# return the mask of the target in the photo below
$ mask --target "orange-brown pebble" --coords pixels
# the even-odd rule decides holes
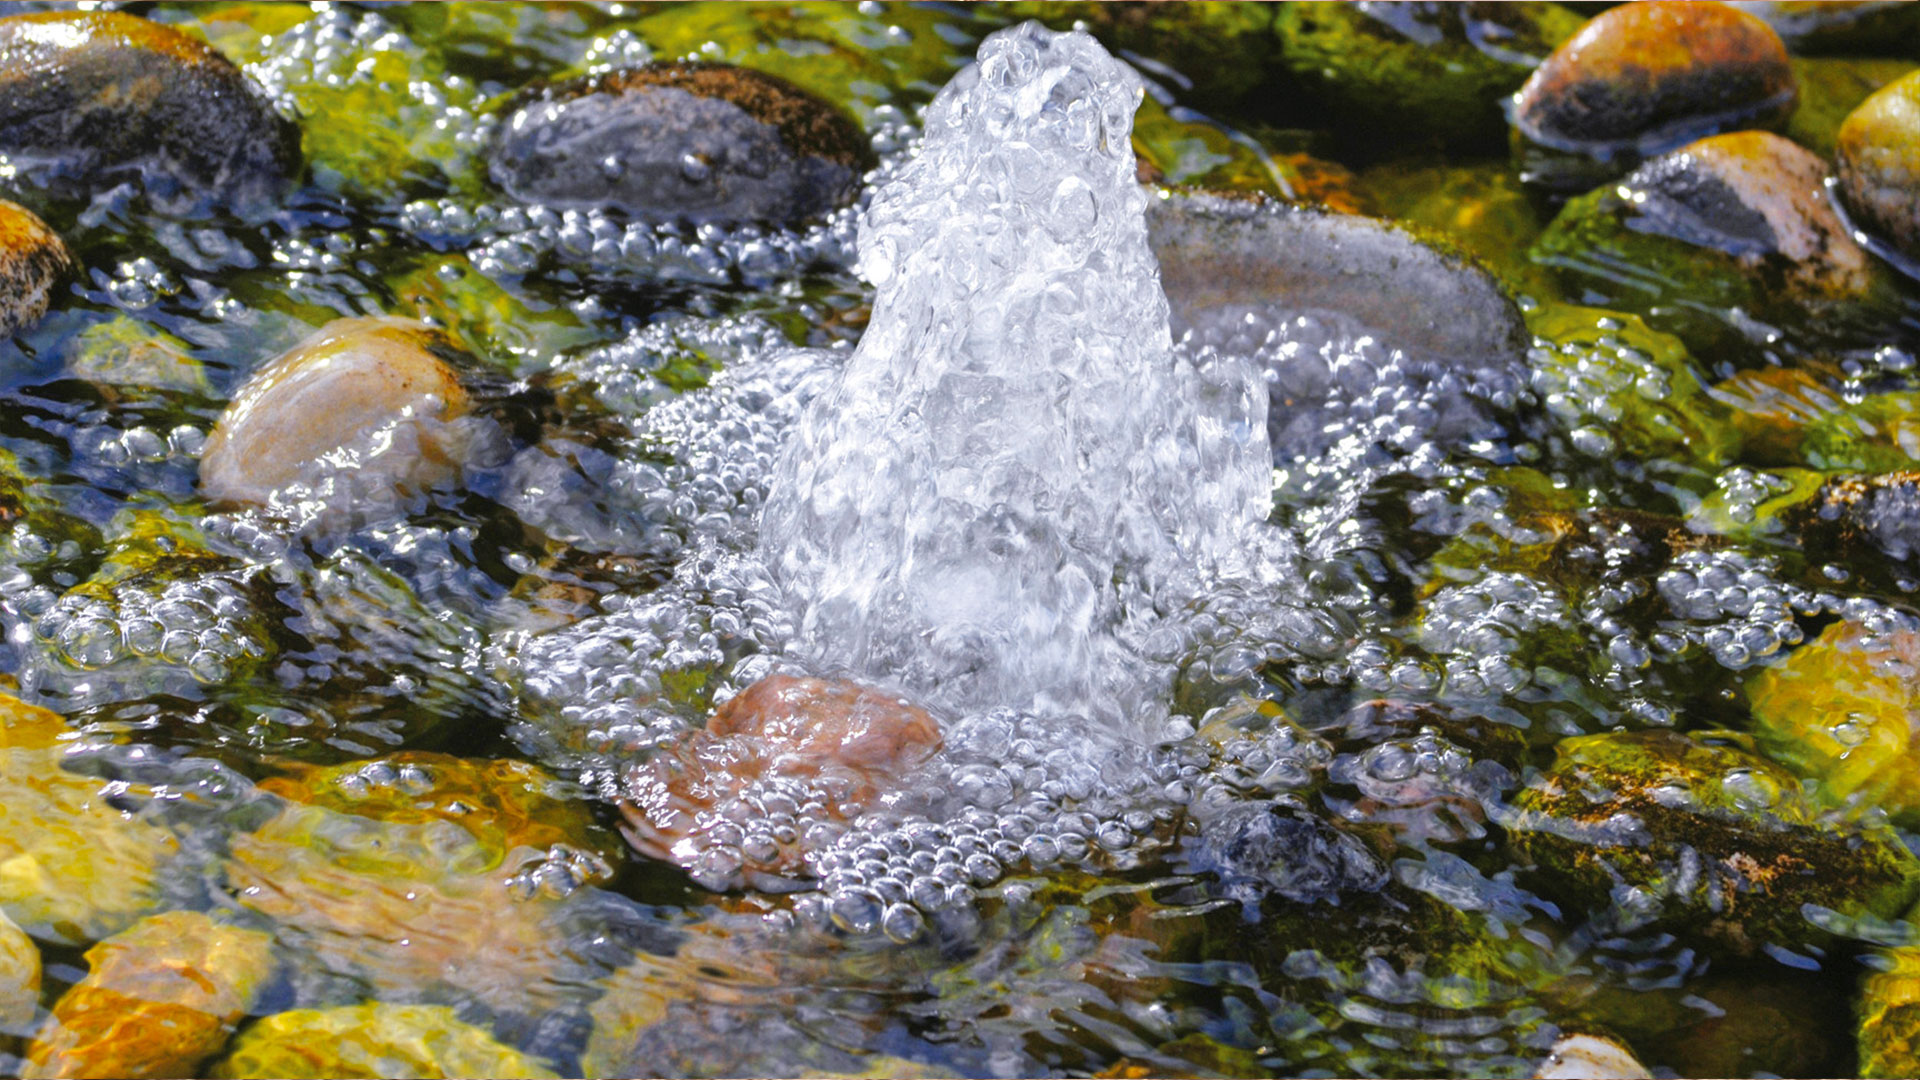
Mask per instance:
[[[748,852],[719,866],[701,865],[707,832],[741,810],[773,798],[795,803],[805,813],[811,805],[810,824],[831,833],[836,825],[852,818],[937,750],[942,740],[937,722],[926,711],[893,694],[845,680],[775,675],[756,682],[722,706],[705,729],[627,772],[627,797],[620,802],[627,840],[643,854],[682,865],[706,879],[731,884],[736,875],[788,877],[801,873],[809,843],[805,833],[769,852]]]
[[[0,341],[32,325],[44,315],[51,303],[54,285],[75,263],[65,243],[35,214],[12,202],[0,200]]]
[[[1543,62],[1516,95],[1514,119],[1521,133],[1538,144],[1579,152],[1590,148],[1631,147],[1648,154],[1713,131],[1785,122],[1796,102],[1796,82],[1784,44],[1766,22],[1722,4],[1692,0],[1651,0],[1615,7],[1599,15]]]

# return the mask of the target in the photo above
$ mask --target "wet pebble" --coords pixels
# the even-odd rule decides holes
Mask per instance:
[[[1916,71],[1874,93],[1848,117],[1839,130],[1835,172],[1848,207],[1861,224],[1889,240],[1901,253],[1920,261],[1920,71]]]
[[[363,486],[413,492],[449,483],[458,476],[465,453],[465,428],[457,423],[469,410],[469,396],[447,358],[456,351],[444,335],[421,323],[391,318],[337,319],[300,344],[255,372],[234,396],[207,440],[201,463],[201,491],[213,501],[264,504],[292,484],[315,484],[329,471],[351,472]]]
[[[1572,1034],[1556,1040],[1533,1074],[1534,1080],[1651,1080],[1652,1074],[1621,1044],[1611,1039],[1591,1034]]]
[[[1759,19],[1719,3],[1684,0],[1653,0],[1614,8],[1593,19],[1541,64],[1513,98],[1513,123],[1524,140],[1551,153],[1539,160],[1523,151],[1527,179],[1557,188],[1577,190],[1629,167],[1646,157],[1717,131],[1782,124],[1793,112],[1798,90],[1786,50],[1776,33]]]
[[[62,240],[36,214],[14,203],[0,199],[0,341],[34,324],[45,314],[52,301],[54,284],[74,265],[73,257]]]
[[[561,208],[617,208],[648,221],[797,223],[851,202],[863,173],[876,159],[857,125],[838,110],[781,79],[747,69],[709,62],[648,65],[544,86],[521,99],[501,128],[488,157],[493,182],[521,202]]]
[[[172,28],[119,12],[59,11],[0,18],[0,148],[23,173],[62,194],[101,191],[130,179],[143,178],[149,195],[165,206],[195,205],[208,201],[245,205],[272,197],[300,167],[299,132],[231,62],[197,39]]]
[[[90,972],[55,1002],[51,1018],[29,1047],[24,1077],[154,1077],[195,1075],[200,1065],[222,1048],[274,968],[270,936],[262,931],[224,924],[199,912],[175,911],[149,917],[87,951]]]

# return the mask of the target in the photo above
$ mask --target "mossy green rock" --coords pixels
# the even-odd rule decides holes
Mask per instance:
[[[267,1016],[245,1029],[209,1075],[218,1078],[327,1078],[348,1076],[374,1078],[440,1078],[485,1077],[542,1079],[558,1076],[542,1062],[496,1040],[490,1033],[459,1020],[453,1009],[443,1006],[369,1003],[355,1006],[295,1010]]]
[[[51,304],[55,284],[75,265],[72,255],[60,237],[32,212],[14,203],[0,199],[0,341],[33,325],[45,314]]]
[[[172,334],[156,330],[124,315],[88,327],[67,345],[66,371],[79,378],[102,385],[142,390],[160,390],[206,395],[213,391],[202,364],[194,357],[192,347]]]
[[[1647,163],[1621,181],[1570,201],[1534,245],[1533,259],[1556,270],[1569,290],[1643,315],[1653,326],[1676,334],[1700,354],[1770,347],[1782,332],[1805,347],[1827,343],[1862,344],[1880,340],[1902,317],[1907,305],[1893,279],[1855,241],[1825,195],[1826,165],[1802,147],[1768,132],[1746,131],[1707,138]]]
[[[1740,443],[1728,411],[1705,393],[1693,359],[1680,339],[1649,327],[1639,316],[1615,311],[1547,303],[1528,313],[1528,324],[1535,339],[1528,356],[1535,388],[1547,410],[1572,434],[1577,448],[1604,456],[1621,451],[1639,460],[1668,460],[1707,470],[1731,460]]]
[[[1888,829],[1848,829],[1821,819],[1789,772],[1747,751],[1665,730],[1575,737],[1561,742],[1553,765],[1515,798],[1509,827],[1514,844],[1554,893],[1624,929],[1654,927],[1689,936],[1739,956],[1771,946],[1793,949],[1821,939],[1820,931],[1802,913],[1807,904],[1853,916],[1890,917],[1904,909],[1920,886],[1920,863]]]
[[[1824,157],[1832,158],[1838,146],[1840,129],[1848,116],[1875,92],[1915,70],[1915,61],[1877,58],[1813,58],[1797,57],[1792,61],[1802,100],[1783,132],[1790,138]]]
[[[1580,29],[1580,17],[1554,3],[1430,5],[1305,2],[1280,5],[1275,18],[1280,60],[1298,83],[1332,108],[1334,130],[1389,131],[1401,137],[1480,145],[1496,143],[1506,128],[1500,102],[1525,82],[1534,63]]]
[[[1357,184],[1384,216],[1439,233],[1479,258],[1516,292],[1542,300],[1555,296],[1558,290],[1549,273],[1526,256],[1545,224],[1531,198],[1505,164],[1415,164],[1395,162],[1364,171]]]
[[[1920,260],[1920,70],[1915,71],[1873,93],[1842,123],[1837,139],[1836,170],[1847,204],[1864,225],[1890,240],[1904,255]]]
[[[1745,687],[1756,735],[1772,756],[1819,782],[1818,790],[1827,803],[1859,812],[1880,808],[1902,823],[1920,823],[1920,755],[1914,748],[1915,732],[1920,730],[1920,636],[1902,629],[1875,635],[1859,622],[1840,621],[1826,628],[1819,636],[1753,676]]]
[[[214,201],[245,206],[269,201],[299,169],[298,134],[229,60],[189,34],[121,12],[57,11],[0,18],[0,150],[24,164],[24,173],[60,191],[84,194],[139,177],[150,195],[166,206],[188,206]]]
[[[1181,95],[1204,107],[1243,104],[1257,109],[1268,103],[1251,95],[1275,92],[1274,21],[1283,6],[1261,3],[1232,2],[1168,5],[1159,3],[1044,0],[1037,2],[1012,2],[989,5],[993,15],[1012,21],[1034,19],[1059,32],[1081,24],[1109,48],[1156,56],[1193,83],[1190,91]]]
[[[509,370],[543,363],[560,354],[600,340],[600,334],[562,304],[510,289],[475,268],[465,255],[426,256],[389,278],[397,314],[412,316],[444,330],[484,358]]]
[[[1874,958],[1873,971],[1863,981],[1858,1007],[1858,1032],[1859,1076],[1870,1078],[1900,1078],[1920,1075],[1920,948],[1908,947],[1884,950]]]
[[[1920,458],[1920,391],[1896,391],[1871,395],[1856,403],[1849,403],[1806,424],[1800,446],[1800,458],[1807,467],[1823,470],[1874,473],[1896,472],[1911,469]]]

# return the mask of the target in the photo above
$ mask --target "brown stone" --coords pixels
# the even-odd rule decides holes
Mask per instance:
[[[1888,239],[1904,254],[1920,260],[1920,71],[1916,71],[1870,95],[1841,125],[1836,154],[1836,171],[1849,209],[1865,226]]]
[[[1559,150],[1652,153],[1716,131],[1784,122],[1794,109],[1797,88],[1785,47],[1767,23],[1722,4],[1689,0],[1652,0],[1613,8],[1596,17],[1541,64],[1516,95],[1514,119],[1521,133],[1536,143]]]
[[[51,305],[53,286],[75,263],[63,241],[37,215],[14,203],[0,199],[0,339],[4,339],[38,321]]]

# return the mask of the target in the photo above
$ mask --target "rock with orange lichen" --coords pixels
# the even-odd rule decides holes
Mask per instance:
[[[94,941],[121,930],[160,902],[162,868],[180,848],[174,832],[153,822],[145,810],[122,809],[146,793],[138,784],[119,790],[103,781],[62,768],[64,723],[58,715],[0,693],[0,911],[36,938],[73,945]]]
[[[0,199],[0,341],[37,322],[46,312],[51,302],[55,283],[74,266],[73,257],[61,238],[33,213],[14,203]]]
[[[272,938],[262,931],[226,924],[199,912],[175,911],[146,918],[88,950],[89,973],[62,996],[29,1049],[23,1077],[159,1077],[195,1075],[200,1065],[221,1050],[273,971]]]
[[[806,853],[825,844],[848,821],[900,783],[906,772],[932,755],[941,743],[940,727],[926,711],[897,696],[849,681],[775,675],[751,685],[720,708],[707,728],[627,770],[621,804],[627,839],[643,854],[679,865],[708,887],[729,888],[744,882],[770,888],[806,875]]]
[[[1512,115],[1524,178],[1562,190],[1581,190],[1636,166],[1640,161],[1699,138],[1725,131],[1779,126],[1794,112],[1798,87],[1786,49],[1766,22],[1722,4],[1689,0],[1654,0],[1610,9],[1589,22],[1537,66],[1513,98]]]

